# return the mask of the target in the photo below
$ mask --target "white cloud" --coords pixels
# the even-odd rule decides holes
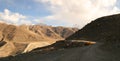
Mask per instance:
[[[4,12],[0,12],[0,22],[10,23],[11,24],[15,24],[19,25],[20,24],[32,24],[34,21],[34,23],[37,22],[39,23],[41,21],[37,19],[29,20],[29,17],[27,16],[22,15],[22,14],[11,12],[10,10],[6,9],[5,8]]]
[[[70,24],[79,24],[80,26],[81,27],[82,27],[86,24],[92,20],[93,20],[99,17],[113,14],[120,13],[120,10],[116,5],[117,0],[36,0],[36,2],[38,2],[42,3],[46,5],[49,11],[50,10],[52,14],[52,15],[45,17],[45,19],[50,20],[55,20],[64,21]]]

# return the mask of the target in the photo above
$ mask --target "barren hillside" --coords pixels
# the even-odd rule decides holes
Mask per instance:
[[[119,54],[120,50],[120,14],[116,14],[118,15],[113,15],[99,18],[85,26],[85,27],[78,31],[74,34],[67,38],[66,41],[56,42],[56,43],[46,47],[34,49],[32,52],[27,53],[18,55],[13,57],[14,56],[12,56],[5,58],[1,58],[0,61],[120,61],[120,57],[119,59],[120,53]],[[82,40],[87,41],[85,40],[97,42],[94,45],[84,46],[81,47],[81,45],[84,45],[83,43],[81,44],[80,41]]]
[[[9,24],[1,23],[0,24],[0,57],[6,57],[4,56],[14,55],[22,53],[25,53],[31,51],[33,49],[40,47],[46,46],[51,44],[55,42],[55,41],[62,40],[65,38],[63,37],[57,33],[53,30],[54,27],[48,26],[38,25],[23,25],[17,26]],[[67,31],[71,34],[65,36],[67,37],[76,31],[77,30],[75,27],[75,30],[60,31],[60,32],[64,32],[66,33]],[[72,28],[68,28],[66,29],[70,29]],[[61,28],[64,29],[64,27]],[[55,29],[56,28],[57,28],[56,26]],[[57,31],[59,32],[59,30]],[[4,44],[5,43],[7,44]]]

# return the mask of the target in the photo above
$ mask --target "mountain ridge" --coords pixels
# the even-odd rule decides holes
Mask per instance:
[[[98,42],[101,40],[99,39],[103,39],[111,35],[115,35],[119,34],[120,28],[120,14],[116,14],[116,15],[105,16],[97,19],[96,20],[91,22],[91,23],[88,24],[80,30],[79,30],[70,36],[66,38],[66,40],[75,39],[80,40],[78,39],[89,40]],[[98,39],[99,41],[97,41]]]
[[[0,46],[1,44],[0,49],[0,55],[1,53],[0,57],[5,57],[10,55],[14,55],[22,53],[25,53],[31,51],[33,49],[40,47],[46,46],[51,44],[55,42],[55,41],[62,40],[65,38],[63,37],[59,34],[54,31],[54,27],[55,28],[57,29],[57,27],[48,26],[44,25],[46,26],[42,25],[41,26],[39,25],[20,25],[18,26],[10,24],[2,23],[0,23],[0,44],[1,42]],[[69,33],[71,34],[75,32],[72,32],[77,30],[77,28],[74,29],[76,30],[72,29],[74,30],[69,30],[70,28],[65,28]],[[63,26],[61,29],[65,29],[64,28]],[[62,30],[62,31],[59,32],[66,32]],[[70,35],[66,35],[67,37]],[[8,53],[5,52],[7,51]],[[60,30],[56,30],[58,31]],[[5,43],[7,44],[4,44]]]
[[[20,61],[18,60],[23,61],[120,61],[120,57],[119,59],[120,53],[119,54],[120,50],[120,30],[119,32],[120,28],[120,15],[112,15],[110,16],[102,17],[90,23],[80,30],[75,33],[69,37],[64,41],[59,41],[54,44],[44,48],[43,46],[43,49],[39,48],[35,49],[31,52],[23,54],[18,55],[13,57],[2,58],[1,61]],[[78,42],[82,40],[85,40],[97,42],[95,44],[86,46],[82,46],[78,46],[82,44]],[[43,51],[43,52],[40,51],[44,50]],[[56,49],[58,50],[53,50]],[[50,48],[50,52],[49,50]]]

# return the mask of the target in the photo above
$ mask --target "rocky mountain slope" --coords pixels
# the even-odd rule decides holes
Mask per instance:
[[[69,37],[65,39],[67,40],[76,39],[80,40],[78,39],[90,40],[94,41],[98,42],[96,41],[101,41],[107,38],[112,35],[119,35],[120,33],[120,14],[116,14],[118,15],[107,16],[100,18],[99,18],[94,21],[93,21],[85,26],[85,27],[80,30],[76,32],[72,35]]]
[[[57,27],[48,26],[38,25],[23,25],[17,26],[9,24],[1,23],[0,24],[0,57],[5,57],[10,55],[14,55],[22,53],[25,53],[31,51],[33,49],[40,47],[46,46],[51,44],[58,40],[62,40],[66,37],[67,37],[72,34],[76,31],[77,31],[77,28],[73,28],[61,27],[62,28],[58,27],[59,30],[57,30]],[[67,33],[68,33],[70,34],[68,35],[63,35]],[[64,34],[59,34],[58,32],[62,33]]]
[[[0,61],[120,61],[120,57],[119,59],[120,53],[119,54],[120,48],[120,30],[119,32],[120,28],[120,14],[116,14],[118,15],[113,15],[99,18],[94,21],[93,21],[80,30],[78,31],[74,34],[67,38],[66,41],[62,42],[54,43],[56,44],[50,45],[51,47],[52,45],[51,49],[48,45],[48,50],[47,48],[47,47],[40,49],[35,49],[31,52],[23,54],[18,55],[13,57],[13,56],[5,58],[1,58]],[[85,44],[82,44],[78,41],[82,41],[81,40],[87,41],[86,40],[93,41],[97,42],[93,45],[85,46],[80,46]],[[61,49],[56,49],[56,47],[58,47]],[[62,43],[62,46],[60,46],[61,44]],[[43,51],[43,52],[40,51],[44,50]],[[53,49],[55,48],[56,50]],[[50,49],[50,52],[49,50]],[[46,51],[48,52],[45,52]]]
[[[64,38],[62,39],[66,38],[71,35],[79,29],[75,28],[63,27],[61,26],[55,27],[43,25],[31,25],[33,26],[29,26],[29,30],[33,31],[33,32],[38,34],[44,37],[44,36],[47,37],[55,39],[59,39]]]

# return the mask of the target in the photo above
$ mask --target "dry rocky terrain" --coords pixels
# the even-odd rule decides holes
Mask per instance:
[[[116,14],[116,15],[107,16],[99,18],[94,21],[88,24],[80,30],[76,32],[72,35],[66,38],[66,40],[57,41],[57,42],[48,46],[40,48],[37,48],[31,51],[31,52],[20,54],[15,56],[11,56],[3,58],[0,59],[0,61],[120,61],[120,43],[120,14]],[[82,41],[89,41],[83,43]]]
[[[21,25],[17,26],[19,25],[14,25],[2,23],[0,23],[0,57],[4,57],[8,56],[13,55],[24,53],[31,51],[33,49],[40,47],[46,46],[51,44],[55,42],[55,41],[62,40],[74,33],[74,32],[78,30],[77,28],[60,27],[55,27],[44,25]],[[69,33],[67,36],[66,33]]]
[[[94,21],[93,21],[80,30],[75,33],[69,37],[65,38],[67,39],[63,41],[59,41],[51,45],[44,47],[35,49],[28,53],[20,54],[16,56],[12,56],[4,58],[1,58],[0,61],[120,61],[120,43],[120,14],[115,15],[107,16],[99,18]],[[80,42],[81,40],[84,41],[90,41],[86,43]]]

